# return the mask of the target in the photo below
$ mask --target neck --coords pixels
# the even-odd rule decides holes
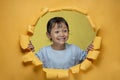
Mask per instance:
[[[53,44],[51,45],[53,49],[58,50],[64,50],[65,48],[65,44],[63,45],[57,44]]]

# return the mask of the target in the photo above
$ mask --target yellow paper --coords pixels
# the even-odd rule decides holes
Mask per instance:
[[[79,73],[80,69],[80,64],[79,64],[77,65],[76,65],[70,68],[70,69],[72,72],[73,73]]]
[[[46,74],[46,78],[49,79],[56,79],[57,77],[57,70],[55,69],[43,68],[43,70]]]
[[[76,8],[75,6],[74,11],[76,11],[85,15],[89,14],[88,13],[86,9],[79,9],[77,6]]]
[[[61,11],[63,9],[59,8],[53,8],[48,11],[52,12]]]
[[[42,65],[42,61],[41,61],[34,55],[32,62],[35,66],[37,66]]]
[[[95,29],[94,29],[96,33],[96,36],[99,31],[101,26],[97,26],[99,27],[95,27]]]
[[[68,70],[60,69],[55,69],[47,68],[43,68],[43,72],[44,70],[46,74],[46,78],[49,79],[61,78],[65,78],[69,77],[69,75]]]
[[[94,29],[96,26],[95,24],[89,15],[87,15],[87,17],[91,24]]]
[[[92,65],[91,61],[90,61],[86,59],[81,63],[80,69],[82,70],[86,70]]]
[[[24,63],[29,62],[31,62],[36,66],[42,65],[42,63],[35,55],[31,50],[30,52],[29,52],[25,55],[23,57],[23,61]]]
[[[31,25],[28,25],[28,33],[33,34],[34,33],[34,29],[35,27]]]
[[[62,10],[74,11],[75,9],[72,7],[64,7]]]
[[[23,62],[29,62],[33,60],[34,53],[30,52],[27,53],[27,54],[23,56]]]
[[[100,49],[101,42],[102,38],[97,36],[96,36],[93,42],[94,49]]]
[[[44,16],[49,10],[48,8],[43,8],[43,9],[40,14],[40,17]]]
[[[65,78],[69,77],[69,75],[68,70],[60,69],[59,68],[57,74],[58,72],[58,78]]]
[[[20,37],[20,45],[22,49],[27,49],[28,48],[29,40],[29,36],[21,34]]]
[[[100,52],[95,50],[93,51],[89,51],[88,56],[87,54],[87,58],[94,60],[96,60]]]

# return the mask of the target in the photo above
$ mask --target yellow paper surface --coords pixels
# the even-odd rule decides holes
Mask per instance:
[[[61,78],[65,78],[69,77],[69,73],[67,72],[70,70],[59,69],[55,69],[47,68],[43,68],[43,72],[44,70],[46,74],[46,78],[49,79]]]
[[[40,61],[34,54],[33,58],[32,63],[36,66],[42,65],[43,64],[42,61]]]
[[[21,34],[20,37],[20,44],[22,49],[27,49],[29,42],[29,36]]]
[[[34,30],[35,27],[31,25],[28,25],[28,33],[33,34]]]
[[[36,66],[42,65],[42,63],[35,55],[31,50],[30,52],[26,53],[23,57],[23,62],[27,63],[25,62],[31,62]]]
[[[59,68],[57,74],[58,72],[58,78],[65,78],[69,77],[69,75],[68,70],[60,69]]]
[[[81,11],[81,9],[85,10],[86,9],[93,20],[96,23],[97,27],[103,24],[100,29],[99,35],[105,40],[102,40],[103,44],[100,56],[99,61],[95,62],[98,64],[93,64],[95,67],[91,69],[91,70],[84,74],[85,73],[80,74],[80,76],[75,75],[75,79],[70,76],[71,77],[67,80],[120,80],[120,49],[120,36],[119,38],[120,30],[120,0],[0,0],[1,5],[0,6],[0,12],[1,10],[0,17],[0,37],[1,35],[0,42],[0,80],[34,80],[32,79],[41,80],[46,80],[42,74],[42,72],[35,73],[32,68],[31,66],[24,66],[21,64],[21,60],[23,53],[20,49],[18,42],[18,36],[22,33],[26,33],[26,26],[30,24],[35,24],[37,19],[40,15],[40,9],[46,6],[50,8],[59,8],[67,6],[75,7],[77,6]],[[74,35],[70,30],[70,35],[74,36]],[[74,24],[73,18],[69,17]],[[40,45],[45,43],[40,42]],[[74,28],[76,30],[75,25]],[[37,41],[36,39],[34,43]],[[74,40],[77,40],[81,42],[77,39]],[[43,38],[46,36],[42,37]],[[78,34],[77,37],[78,38]]]
[[[95,60],[95,58],[96,60],[100,52],[100,51],[93,50],[95,51],[89,51],[88,56],[87,54],[87,58]]]
[[[100,49],[101,42],[102,38],[98,36],[96,36],[93,42],[94,49]]]
[[[30,52],[29,52],[23,56],[23,62],[28,62],[33,60],[34,53]]]
[[[91,61],[90,61],[86,59],[81,63],[80,69],[82,70],[86,70],[92,65]]]
[[[87,17],[91,24],[94,29],[96,26],[92,19],[88,14]]]
[[[43,8],[43,9],[40,14],[40,17],[44,16],[49,10],[48,8]]]
[[[70,69],[72,72],[73,73],[79,73],[80,69],[80,64],[79,64],[77,65],[76,65],[70,68]]]
[[[61,11],[63,9],[59,8],[53,8],[48,10],[51,12]]]
[[[54,69],[43,68],[43,70],[46,74],[46,78],[49,79],[53,79],[57,78],[57,71],[58,70]]]

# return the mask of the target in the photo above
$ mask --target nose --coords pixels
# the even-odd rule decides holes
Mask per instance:
[[[60,33],[60,36],[64,36],[64,32],[62,30]]]

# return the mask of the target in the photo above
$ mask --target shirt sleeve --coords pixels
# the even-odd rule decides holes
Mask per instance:
[[[79,59],[79,63],[80,63],[85,59],[87,55],[87,51],[83,50],[79,48],[78,59]]]
[[[35,54],[39,59],[40,60],[43,62],[44,62],[44,57],[43,52],[44,54],[44,49],[43,48],[41,49]]]

